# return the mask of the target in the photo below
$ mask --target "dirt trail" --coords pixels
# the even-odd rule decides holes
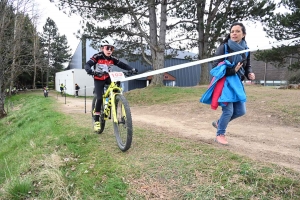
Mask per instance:
[[[226,135],[229,142],[229,146],[224,146],[217,144],[213,141],[215,136],[216,130],[211,124],[213,120],[217,119],[220,114],[221,110],[213,111],[206,105],[196,102],[188,106],[184,104],[144,106],[131,106],[134,127],[146,127],[159,132],[201,141],[212,145],[218,148],[227,149],[235,153],[248,156],[253,159],[264,162],[268,162],[291,168],[300,172],[300,132],[299,128],[278,125],[276,123],[269,123],[268,119],[258,119],[254,117],[254,110],[248,108],[246,115],[236,120],[228,126]],[[78,113],[84,114],[85,109],[85,103],[83,98],[67,98],[66,105],[63,97],[52,96],[61,104],[61,111],[69,114]],[[91,105],[91,100],[87,100],[86,105],[87,118],[91,117],[89,114]]]

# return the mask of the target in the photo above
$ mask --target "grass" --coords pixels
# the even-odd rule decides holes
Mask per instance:
[[[200,95],[203,94],[207,87],[184,87],[186,88],[178,87],[146,87],[148,88],[137,89],[126,93],[126,98],[134,105],[144,105],[165,104],[176,103],[193,100],[197,99],[198,100]]]
[[[299,174],[289,169],[269,164],[260,163],[224,150],[216,149],[207,144],[173,136],[141,127],[135,127],[134,133],[133,146],[130,150],[124,153],[117,148],[113,134],[113,129],[111,123],[107,123],[105,131],[102,135],[95,135],[88,124],[90,120],[90,114],[67,115],[60,112],[55,98],[44,98],[41,94],[31,93],[15,95],[7,100],[12,107],[6,118],[0,120],[0,199],[163,199],[300,199],[300,185]],[[126,94],[130,104],[148,105],[170,103],[179,103],[197,99],[205,91],[205,87],[185,88],[171,88],[161,87],[136,90]],[[250,92],[249,98],[258,102],[266,100],[266,97],[261,97],[261,93]],[[282,106],[277,110],[294,115],[288,106]]]

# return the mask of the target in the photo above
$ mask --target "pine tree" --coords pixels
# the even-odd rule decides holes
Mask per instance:
[[[43,32],[41,36],[41,46],[42,46],[45,58],[48,60],[48,64],[46,70],[46,85],[49,85],[49,76],[54,76],[56,72],[63,70],[64,67],[63,64],[70,60],[71,56],[70,51],[71,50],[69,46],[65,35],[60,36],[58,29],[55,22],[50,18],[48,17],[46,21],[46,23],[43,27]]]

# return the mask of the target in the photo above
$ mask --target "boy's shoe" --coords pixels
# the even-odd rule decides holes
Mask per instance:
[[[97,120],[94,124],[94,131],[97,132],[100,130],[100,122],[98,121]]]
[[[226,140],[225,135],[220,135],[216,136],[215,140],[216,142],[221,144],[224,145],[228,145],[228,141]]]
[[[213,121],[212,124],[214,128],[218,129],[218,121]]]

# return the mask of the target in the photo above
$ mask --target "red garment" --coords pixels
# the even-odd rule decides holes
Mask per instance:
[[[106,56],[103,52],[99,52],[99,53],[94,54],[86,64],[85,67],[87,71],[88,72],[92,66],[95,68],[93,69],[99,73],[108,72],[112,71],[111,70],[111,66],[114,65],[115,65],[122,69],[127,70],[131,70],[132,68],[126,64],[120,61],[120,60],[113,56]],[[96,76],[94,76],[95,81],[96,80],[105,80],[109,78],[109,74],[105,74],[100,77]]]
[[[94,79],[99,80],[106,80],[109,76],[109,74],[105,74],[100,77],[96,76],[94,76]]]
[[[216,85],[213,91],[212,96],[211,108],[215,110],[216,110],[219,104],[218,101],[219,97],[221,96],[224,85],[226,78],[225,76],[223,77],[217,81]],[[212,82],[214,79],[213,77]]]

